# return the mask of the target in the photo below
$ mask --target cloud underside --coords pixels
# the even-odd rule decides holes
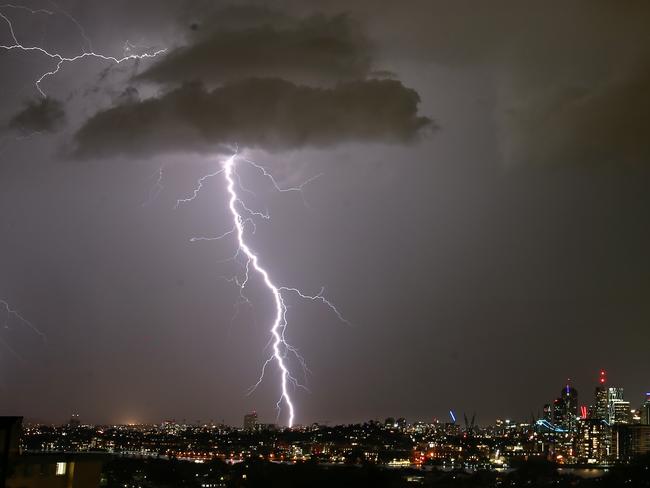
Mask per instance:
[[[53,132],[60,128],[63,124],[65,119],[65,112],[62,103],[57,100],[50,98],[43,98],[43,99],[27,101],[22,109],[11,118],[8,124],[8,128],[26,133],[39,132]]]
[[[509,111],[503,119],[509,135],[503,145],[506,159],[509,163],[524,162],[538,164],[612,164],[617,163],[637,165],[650,165],[650,67],[644,67],[614,81],[586,89],[556,90],[552,95],[523,109]]]
[[[148,156],[168,152],[211,152],[223,145],[232,145],[276,151],[300,148],[305,146],[324,147],[347,141],[371,141],[405,143],[414,140],[424,127],[432,126],[431,120],[417,115],[418,93],[393,80],[370,80],[338,84],[333,88],[318,88],[299,85],[280,79],[250,79],[228,84],[210,91],[199,83],[187,84],[158,98],[122,105],[97,113],[82,126],[75,136],[75,153],[77,157],[99,157],[121,155]]]
[[[333,82],[363,79],[370,72],[371,60],[369,43],[356,25],[345,14],[332,17],[316,16],[300,19],[270,17],[270,11],[261,17],[254,17],[259,24],[236,29],[223,27],[193,40],[190,45],[178,48],[166,55],[163,59],[141,74],[138,78],[164,84],[171,84],[199,80],[208,85],[253,77],[278,77],[297,82]]]

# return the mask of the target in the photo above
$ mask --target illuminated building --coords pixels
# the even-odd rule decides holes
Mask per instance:
[[[560,427],[564,429],[567,422],[566,421],[567,414],[566,410],[566,406],[564,401],[561,397],[554,400],[552,408],[552,423],[556,426]]]
[[[63,487],[67,488],[99,486],[103,463],[107,460],[107,456],[92,454],[79,454],[65,453],[63,454],[33,454],[23,455],[16,459],[12,466],[12,473],[6,481],[6,488],[12,488]]]
[[[576,389],[567,384],[562,390],[561,395],[553,402],[553,413],[552,411],[553,424],[568,431],[572,431],[576,425],[578,413],[578,393]]]
[[[608,420],[610,425],[625,424],[629,424],[631,420],[630,403],[624,400],[623,396],[624,388],[614,388],[610,387],[608,390]]]
[[[619,387],[609,387],[607,391],[608,391],[608,402],[610,402],[614,400],[623,400],[624,398],[624,389]]]
[[[646,425],[618,425],[613,428],[613,448],[614,456],[617,460],[626,462],[630,461],[639,456],[650,454],[650,426]]]
[[[576,389],[567,384],[562,393],[562,397],[564,400],[566,406],[566,410],[569,423],[568,427],[572,427],[575,423],[576,418],[578,414],[578,393]]]
[[[0,485],[4,488],[19,488],[56,487],[67,488],[99,486],[103,463],[107,460],[107,456],[94,454],[66,453],[26,454],[20,453],[20,433],[22,429],[22,417],[0,417]]]
[[[610,428],[604,419],[579,419],[577,426],[577,432],[574,439],[575,447],[575,455],[578,463],[597,464],[601,464],[606,462],[609,456],[610,446]]]
[[[253,431],[257,430],[258,420],[258,416],[256,412],[253,412],[248,414],[244,415],[243,428],[247,431]]]
[[[606,381],[606,374],[604,370],[600,371],[599,385],[595,389],[595,402],[590,413],[590,417],[596,419],[609,419],[608,396],[608,390],[605,385]]]
[[[610,403],[610,425],[627,424],[631,423],[631,415],[630,402],[622,400],[615,400]]]

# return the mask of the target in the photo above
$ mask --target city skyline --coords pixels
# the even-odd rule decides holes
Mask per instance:
[[[84,423],[79,413],[73,413],[67,423],[59,425],[24,423],[23,417],[0,417],[0,435],[5,441],[0,447],[0,480],[9,479],[9,487],[19,485],[20,481],[68,476],[68,486],[76,480],[95,478],[94,486],[106,486],[111,478],[119,487],[141,487],[143,482],[153,487],[168,483],[166,477],[154,474],[154,470],[181,471],[202,488],[224,488],[230,485],[248,485],[247,476],[262,467],[261,479],[267,484],[274,476],[269,471],[280,465],[314,481],[318,470],[335,470],[339,476],[352,477],[343,469],[374,470],[376,479],[380,473],[390,471],[406,482],[423,484],[447,477],[474,478],[478,486],[500,486],[509,478],[533,477],[526,483],[557,484],[564,482],[576,487],[582,480],[595,479],[601,487],[617,476],[630,485],[634,478],[646,479],[650,452],[650,392],[646,393],[643,404],[633,409],[621,385],[609,384],[606,370],[600,370],[591,395],[582,395],[568,382],[559,388],[558,397],[543,406],[543,414],[520,420],[499,418],[482,426],[475,415],[450,411],[448,420],[421,421],[395,417],[343,425],[285,425],[265,422],[255,411],[243,414],[241,424],[234,426],[221,423],[168,419],[153,424],[95,425]],[[77,474],[77,464],[86,474]],[[308,467],[312,472],[309,476],[303,471]]]
[[[629,422],[633,424],[630,412],[635,412],[639,416],[638,423],[650,423],[650,390],[636,398],[625,392],[625,386],[618,383],[610,383],[605,370],[600,370],[593,384],[580,392],[570,378],[555,390],[561,393],[556,400],[552,393],[547,396],[548,402],[531,409],[528,414],[510,416],[506,415],[499,415],[493,418],[482,418],[478,409],[466,411],[452,407],[441,415],[435,415],[425,418],[413,418],[402,412],[394,412],[369,418],[338,421],[327,420],[319,422],[318,420],[297,424],[298,427],[320,424],[331,426],[357,424],[372,421],[382,422],[388,418],[400,418],[412,423],[425,422],[462,424],[463,418],[469,415],[478,426],[492,425],[496,421],[529,422],[532,417],[537,420],[548,419],[557,424],[553,410],[555,401],[562,400],[564,393],[569,393],[569,387],[575,395],[572,411],[574,419],[596,417],[611,420],[609,411],[610,395],[615,391],[613,398],[623,400],[628,409]],[[79,411],[73,411],[69,418],[61,419],[55,421],[49,420],[25,418],[26,422],[36,424],[67,425],[73,422],[78,425],[82,419],[86,425],[156,425],[170,422],[188,425],[224,425],[235,427],[242,423],[236,420],[228,422],[224,418],[217,416],[201,419],[194,419],[170,415],[155,419],[142,420],[132,417],[124,421],[90,421],[81,418]],[[244,430],[252,424],[276,425],[280,427],[277,416],[270,418],[261,418],[255,409],[243,413],[243,422]],[[604,391],[605,396],[600,400],[598,396],[598,390]],[[605,410],[598,406],[601,401],[605,402]]]
[[[243,414],[243,422],[235,426],[219,423],[168,419],[155,424],[95,425],[84,423],[76,413],[64,424],[58,426],[26,423],[22,436],[23,449],[30,453],[82,453],[117,456],[141,456],[203,463],[217,461],[233,464],[253,459],[294,464],[307,461],[328,465],[365,464],[429,470],[455,468],[501,472],[517,468],[521,462],[548,462],[552,466],[596,467],[600,470],[637,462],[650,454],[650,391],[639,408],[632,408],[621,387],[608,384],[605,370],[601,370],[587,405],[580,405],[578,392],[568,383],[560,388],[559,395],[552,403],[544,405],[543,414],[524,420],[499,418],[481,425],[474,414],[450,412],[447,420],[424,421],[395,417],[342,425],[326,425],[318,424],[286,426],[264,422],[255,411]],[[4,426],[20,424],[20,417],[0,418]],[[601,477],[607,471],[599,471]]]

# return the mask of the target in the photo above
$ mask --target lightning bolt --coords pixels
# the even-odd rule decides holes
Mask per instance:
[[[45,341],[46,337],[44,333],[37,328],[33,323],[28,320],[8,303],[6,300],[0,299],[0,306],[4,309],[7,319],[12,318],[17,320],[24,325],[25,325],[38,335]]]
[[[249,274],[252,270],[260,277],[273,298],[275,314],[270,329],[271,356],[264,362],[259,379],[249,390],[250,395],[264,380],[267,367],[274,362],[280,371],[281,394],[276,404],[279,416],[283,405],[288,409],[287,424],[292,428],[295,418],[295,407],[290,392],[292,386],[304,388],[289,369],[288,355],[293,355],[307,374],[308,370],[306,361],[286,339],[288,322],[285,295],[294,295],[301,299],[319,302],[329,307],[341,322],[349,323],[332,303],[324,297],[324,288],[315,295],[306,294],[297,288],[277,285],[263,266],[258,255],[246,242],[247,225],[255,232],[255,218],[269,220],[269,213],[250,209],[237,192],[253,193],[244,186],[236,168],[238,161],[245,162],[269,179],[277,192],[299,192],[305,204],[303,187],[322,175],[314,176],[296,187],[282,188],[265,167],[249,159],[241,158],[235,153],[224,161],[220,169],[200,178],[192,194],[188,197],[177,201],[176,208],[197,198],[207,179],[223,175],[229,197],[228,206],[233,222],[231,229],[216,237],[194,237],[191,241],[215,241],[234,235],[237,241],[237,251],[231,260],[244,256],[243,277],[236,276],[228,281],[236,283],[240,291],[240,303],[251,304],[244,292],[249,282]],[[153,58],[165,53],[166,48],[140,54],[133,54],[133,49],[140,47],[125,41],[122,58],[95,52],[89,39],[80,23],[56,4],[50,1],[60,12],[71,20],[77,27],[86,47],[82,48],[81,53],[73,56],[66,56],[37,45],[25,45],[19,41],[10,18],[2,12],[2,8],[24,10],[31,14],[55,15],[53,11],[42,9],[36,10],[13,4],[0,5],[0,18],[7,24],[12,43],[0,45],[1,50],[37,53],[53,61],[55,67],[42,73],[34,82],[35,88],[44,98],[48,97],[40,85],[47,79],[59,73],[66,63],[72,63],[88,58],[95,58],[115,64],[120,64],[127,61]],[[5,308],[8,314],[22,321],[40,335],[45,336],[4,301],[0,300],[0,304]],[[151,203],[162,189],[163,168],[160,168],[157,181],[145,204]]]
[[[297,288],[277,285],[261,262],[259,255],[248,245],[246,237],[247,224],[251,224],[254,233],[254,217],[269,219],[269,214],[250,209],[242,199],[238,190],[248,193],[253,193],[242,185],[240,176],[237,172],[237,163],[241,161],[248,164],[270,180],[276,190],[282,192],[296,191],[301,192],[305,185],[321,175],[314,176],[297,187],[282,188],[275,179],[263,166],[248,159],[239,156],[235,153],[224,161],[219,169],[200,178],[194,190],[190,196],[177,201],[176,207],[192,201],[197,198],[207,180],[223,174],[229,198],[228,207],[234,225],[231,229],[216,237],[194,237],[190,241],[216,241],[234,235],[237,243],[237,251],[232,261],[243,255],[243,277],[235,277],[230,280],[239,286],[241,299],[246,303],[250,303],[244,292],[249,282],[251,270],[255,272],[261,279],[273,299],[274,307],[274,316],[270,326],[270,338],[269,342],[272,352],[269,358],[263,363],[260,375],[256,383],[248,390],[249,395],[264,381],[267,369],[271,363],[275,363],[280,373],[280,397],[276,404],[279,416],[283,406],[287,409],[287,425],[291,428],[294,424],[296,409],[290,393],[292,388],[305,388],[292,373],[288,364],[288,356],[291,355],[297,359],[306,375],[308,371],[305,359],[299,354],[298,350],[287,341],[286,334],[288,325],[285,295],[292,294],[301,299],[320,302],[330,308],[341,322],[349,324],[333,303],[324,297],[324,287],[315,295],[306,294]]]
[[[7,51],[11,51],[16,50],[24,52],[34,52],[39,53],[52,60],[56,63],[54,68],[41,74],[35,82],[35,86],[39,93],[46,99],[47,95],[41,87],[41,83],[47,78],[57,74],[65,63],[72,63],[87,58],[94,58],[111,62],[115,64],[120,64],[126,61],[153,58],[166,52],[166,49],[160,49],[151,53],[135,54],[126,54],[121,57],[118,57],[97,53],[92,49],[92,45],[83,28],[76,19],[66,12],[62,10],[60,11],[76,25],[90,50],[82,49],[82,53],[69,57],[55,52],[51,52],[45,48],[38,46],[26,46],[19,41],[10,18],[0,10],[0,18],[7,24],[13,44],[0,44],[0,49]],[[32,14],[43,14],[52,15],[55,13],[46,9],[34,10],[18,5],[8,4],[0,5],[0,9],[5,8],[18,9],[26,11]],[[131,44],[126,44],[130,48]]]
[[[138,47],[126,41],[125,50],[123,57],[116,57],[95,52],[91,42],[82,25],[70,14],[58,6],[53,0],[48,1],[63,15],[69,19],[76,27],[84,41],[86,47],[82,48],[82,52],[74,56],[65,56],[37,45],[26,45],[20,42],[11,19],[3,12],[8,10],[23,11],[33,15],[41,15],[53,16],[56,12],[45,9],[33,9],[22,5],[10,4],[0,4],[0,19],[6,23],[12,43],[8,44],[0,44],[0,49],[7,51],[19,51],[29,53],[33,52],[38,53],[56,62],[54,68],[41,74],[35,81],[35,86],[38,92],[46,99],[47,95],[41,87],[41,83],[48,77],[56,75],[61,69],[65,63],[72,63],[87,58],[94,58],[118,64],[131,60],[137,60],[156,57],[166,52],[164,48],[153,52],[140,54],[131,54],[132,49]],[[24,317],[5,300],[0,299],[0,309],[4,309],[6,317],[5,326],[8,320],[13,318],[28,327],[45,341],[46,335]],[[15,140],[22,140],[41,133],[33,132],[24,136],[18,136]],[[8,345],[5,341],[0,338],[0,342],[17,355]],[[0,152],[4,142],[5,138],[0,141]],[[156,186],[161,187],[160,179]],[[159,175],[162,180],[162,168]]]
[[[155,184],[150,188],[147,200],[142,204],[143,207],[147,206],[154,202],[158,196],[164,189],[163,181],[164,173],[164,166],[161,166],[156,173],[157,174]]]

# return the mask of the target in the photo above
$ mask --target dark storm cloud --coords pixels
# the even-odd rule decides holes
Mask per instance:
[[[221,144],[231,144],[274,151],[308,146],[321,147],[347,141],[407,142],[413,140],[424,127],[432,125],[430,120],[417,114],[419,95],[395,80],[373,80],[342,83],[333,88],[318,88],[298,85],[282,79],[260,78],[230,83],[210,91],[197,83],[187,84],[158,98],[118,106],[96,114],[76,134],[76,155],[82,157],[120,154],[143,155],[177,151],[201,152],[214,150]]]
[[[507,156],[510,161],[524,161],[537,164],[568,163],[599,164],[650,164],[650,65],[644,69],[622,78],[590,89],[578,88],[555,94],[551,98],[530,106],[524,111],[513,111],[508,116],[507,123],[512,134]]]
[[[63,124],[65,119],[65,113],[63,103],[50,97],[36,100],[32,100],[25,102],[23,109],[13,116],[8,123],[8,128],[28,133],[35,132],[53,132],[60,128]]]
[[[365,78],[371,67],[370,44],[358,26],[346,15],[325,16],[317,15],[301,19],[294,19],[277,12],[249,7],[241,7],[217,13],[214,18],[202,23],[190,24],[197,32],[188,45],[173,50],[159,62],[141,74],[138,78],[161,83],[175,83],[198,80],[208,84],[251,77],[279,77],[299,82],[332,82]]]
[[[362,19],[383,52],[397,58],[407,57],[419,64],[424,60],[459,70],[468,68],[489,71],[495,92],[494,108],[504,160],[508,164],[549,164],[650,163],[650,145],[643,135],[650,133],[650,117],[648,113],[648,60],[650,56],[650,38],[647,27],[650,22],[650,3],[579,0],[571,2],[523,2],[516,0],[477,2],[469,0],[410,0],[407,8],[401,3],[387,4],[380,10],[374,8],[375,1],[359,0],[354,2],[333,1],[328,8],[346,8]]]

